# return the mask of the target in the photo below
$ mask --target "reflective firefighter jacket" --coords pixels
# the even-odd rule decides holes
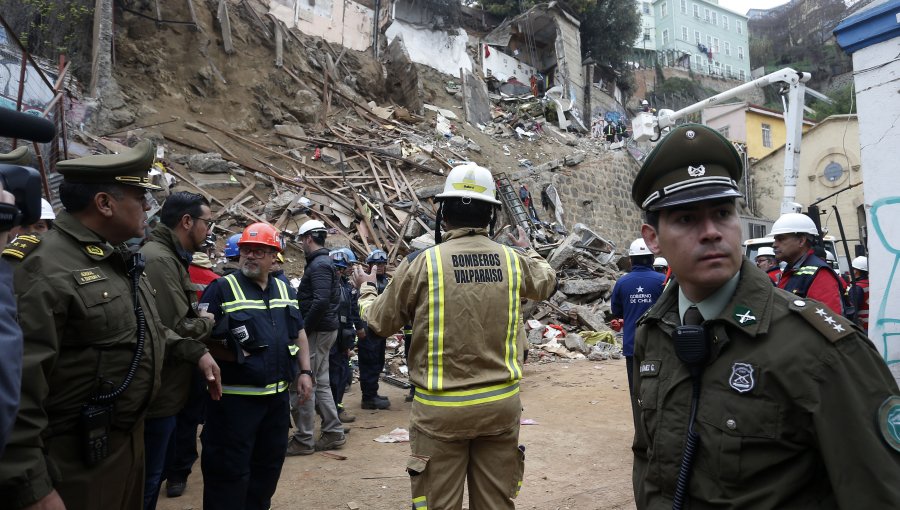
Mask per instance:
[[[224,394],[252,395],[267,395],[287,390],[287,386],[298,374],[299,368],[296,359],[298,348],[294,343],[304,325],[293,290],[281,280],[270,276],[265,290],[239,272],[234,272],[209,284],[199,303],[208,303],[208,312],[213,314],[217,320],[211,338],[220,340],[233,352],[248,352],[249,356],[239,355],[237,361],[217,359],[221,370]]]
[[[555,272],[541,256],[531,249],[523,250],[498,244],[488,238],[486,229],[465,228],[448,231],[442,244],[407,257],[398,267],[391,282],[380,297],[374,285],[366,284],[361,289],[360,304],[361,314],[375,333],[386,336],[411,323],[412,333],[408,362],[410,379],[416,389],[410,423],[435,438],[450,440],[497,434],[516,425],[520,414],[519,387],[526,344],[520,313],[521,298],[544,300],[554,292],[556,284]]]

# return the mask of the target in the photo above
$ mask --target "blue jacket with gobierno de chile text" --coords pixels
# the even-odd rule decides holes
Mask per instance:
[[[635,265],[632,270],[617,281],[614,287],[611,300],[611,312],[614,316],[623,318],[623,356],[632,356],[634,351],[634,338],[637,321],[657,300],[662,293],[664,286],[665,275],[654,271],[651,266]]]

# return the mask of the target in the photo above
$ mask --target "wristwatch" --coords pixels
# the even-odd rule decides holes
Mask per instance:
[[[311,378],[314,378],[314,375],[312,371],[310,370],[300,370],[300,375],[307,375]]]

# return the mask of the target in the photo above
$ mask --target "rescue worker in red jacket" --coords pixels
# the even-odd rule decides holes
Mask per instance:
[[[818,300],[838,314],[843,314],[844,310],[842,302],[842,286],[839,278],[825,261],[814,254],[813,245],[819,235],[818,229],[810,217],[799,213],[785,213],[775,222],[770,233],[775,239],[773,247],[777,259],[788,263],[777,283],[778,287],[802,297]]]
[[[869,315],[869,287],[868,264],[867,257],[860,256],[853,259],[851,265],[854,275],[855,284],[849,288],[850,301],[854,305],[856,312],[855,321],[868,335]]]
[[[410,419],[411,456],[406,466],[411,480],[412,508],[462,509],[463,488],[468,476],[469,508],[498,510],[515,509],[514,500],[520,489],[524,466],[524,447],[518,447],[520,410],[519,385],[526,348],[525,335],[520,315],[521,298],[544,300],[554,292],[556,284],[555,270],[530,246],[524,230],[520,228],[513,248],[495,242],[488,236],[499,205],[495,184],[489,170],[471,163],[455,167],[448,175],[443,192],[435,196],[440,205],[437,215],[438,226],[443,219],[448,231],[443,235],[436,231],[436,246],[407,256],[398,266],[391,282],[380,296],[376,293],[375,270],[367,274],[361,268],[354,271],[354,284],[360,287],[360,311],[370,328],[379,335],[391,334],[407,324],[413,325],[408,363],[411,383],[416,387]]]

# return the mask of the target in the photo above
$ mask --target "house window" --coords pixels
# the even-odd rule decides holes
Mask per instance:
[[[703,68],[702,60],[702,56],[699,54],[695,54],[694,57],[695,65],[698,70],[702,70]]]
[[[648,42],[651,41],[651,35],[649,31],[645,31],[644,34],[643,40]]]
[[[667,29],[664,29],[662,33],[662,43],[663,45],[667,45],[669,41],[669,33]]]
[[[765,224],[759,224],[750,222],[748,225],[750,233],[750,238],[761,238],[766,237],[767,232],[767,228]]]
[[[771,126],[768,124],[761,124],[762,134],[762,143],[764,147],[768,148],[772,148],[771,130]]]
[[[726,15],[722,15],[722,24],[724,29],[727,30],[729,29],[729,20],[727,16]]]
[[[729,136],[729,130],[730,126],[727,125],[720,128],[718,128],[718,131],[723,137],[728,138]]]
[[[739,73],[740,79],[743,81],[747,80],[746,79],[745,71],[743,69],[739,71]]]
[[[710,11],[708,8],[704,8],[705,21],[710,22]]]
[[[708,35],[706,37],[706,44],[707,48],[711,50],[712,48],[712,36]]]
[[[738,58],[742,60],[743,60],[744,56],[743,46],[738,46]]]
[[[660,14],[661,12],[661,17],[666,17],[667,15],[667,2],[663,2],[661,5]]]
[[[686,26],[682,26],[682,40],[685,41],[689,41],[689,32],[687,27]]]
[[[643,14],[650,15],[651,13],[651,3],[649,2],[643,2],[642,5],[642,10]]]
[[[730,43],[729,41],[724,41],[724,51],[726,56],[731,56],[731,52]]]
[[[719,53],[719,40],[718,38],[714,38],[713,41],[712,50],[713,48],[714,53]]]
[[[726,70],[726,77],[730,78],[734,77],[732,75],[732,67],[730,64],[726,64],[725,68]]]
[[[742,22],[737,20],[735,21],[736,29],[736,30],[738,34],[742,34],[743,33],[742,28]]]
[[[699,6],[696,4],[692,4],[693,12],[694,17],[699,19],[700,17],[700,13]]]
[[[687,12],[687,0],[680,0],[680,9],[683,14],[686,14]]]
[[[711,13],[711,23],[715,25],[719,24],[718,23],[718,14],[714,11],[712,12]]]
[[[699,44],[702,42],[702,38],[700,32],[697,30],[694,31],[695,41],[698,45]]]

